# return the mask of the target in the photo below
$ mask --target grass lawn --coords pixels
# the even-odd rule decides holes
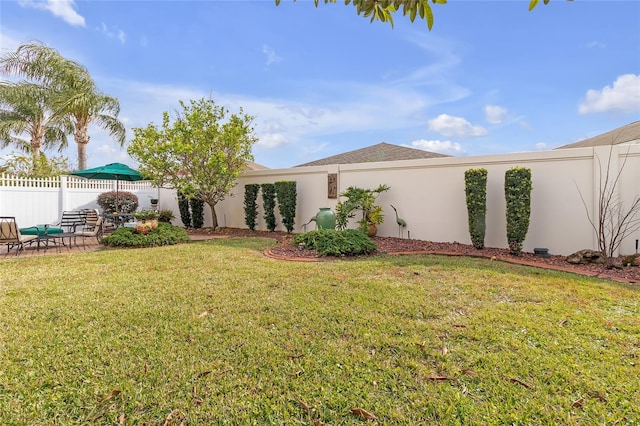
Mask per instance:
[[[374,257],[364,260],[323,263],[292,263],[265,258],[262,253],[271,240],[238,238],[145,249],[106,250],[94,253],[2,260],[0,271],[0,425],[146,424],[153,425],[267,424],[310,425],[364,424],[376,417],[378,424],[569,424],[640,424],[640,288],[594,279],[483,260],[432,256]]]

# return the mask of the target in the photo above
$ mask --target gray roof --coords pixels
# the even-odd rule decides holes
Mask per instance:
[[[253,171],[258,170],[265,170],[269,169],[269,167],[250,161],[246,161],[245,164],[245,170]]]
[[[432,158],[445,157],[449,157],[448,155],[417,149],[400,146],[383,142],[378,144],[321,159],[299,165],[294,167],[317,166],[324,165],[347,164],[387,161],[406,160]]]
[[[578,142],[558,147],[558,149],[589,147],[624,144],[625,143],[640,143],[640,120],[591,138],[585,139]]]

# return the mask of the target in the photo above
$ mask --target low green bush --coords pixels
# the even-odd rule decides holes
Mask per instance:
[[[132,213],[136,211],[139,204],[138,197],[133,193],[125,191],[110,191],[99,194],[97,198],[97,203],[103,211],[109,213],[113,212],[128,213]]]
[[[159,218],[158,216],[159,221],[167,223],[171,223],[171,221],[176,218],[175,217],[172,210],[166,209],[158,211]]]
[[[352,256],[364,254],[369,254],[375,251],[376,247],[375,243],[365,234],[358,230],[350,229],[344,230],[320,229],[296,235],[294,238],[294,244],[305,248],[317,250],[320,256]]]
[[[134,228],[124,227],[119,228],[109,235],[104,237],[100,241],[101,244],[112,247],[148,247],[168,245],[172,245],[183,242],[189,241],[188,233],[183,228],[174,226],[167,223],[160,222],[157,228],[145,235],[136,232]]]

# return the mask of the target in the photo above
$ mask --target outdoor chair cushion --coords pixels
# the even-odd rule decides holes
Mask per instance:
[[[36,226],[24,228],[20,228],[20,233],[23,235],[32,235],[45,236],[45,225],[38,225]],[[48,227],[47,232],[48,235],[57,234],[63,233],[65,231],[61,228],[57,227]]]

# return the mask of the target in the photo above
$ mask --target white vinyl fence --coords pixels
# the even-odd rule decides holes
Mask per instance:
[[[136,182],[101,180],[91,180],[67,176],[40,179],[22,178],[0,174],[0,216],[15,216],[20,228],[40,224],[53,224],[59,220],[63,211],[90,208],[95,208],[101,210],[97,203],[97,198],[101,193],[115,190],[131,192],[137,195],[139,200],[139,209],[150,208],[150,199],[158,197],[158,190],[147,182]]]
[[[614,179],[620,173],[616,186],[616,199],[627,207],[640,193],[640,145],[619,145],[611,147],[582,148],[487,156],[443,158],[249,171],[242,174],[231,194],[216,207],[219,226],[246,229],[244,214],[244,185],[270,183],[284,180],[297,181],[297,210],[294,232],[303,232],[302,225],[314,217],[321,206],[334,208],[339,199],[329,197],[328,182],[331,176],[337,177],[337,194],[352,186],[372,189],[383,183],[392,188],[377,198],[386,216],[384,223],[378,227],[378,236],[399,236],[399,231],[391,204],[397,208],[399,216],[408,223],[403,236],[429,241],[470,243],[465,196],[464,171],[470,168],[484,168],[488,169],[486,246],[507,248],[504,187],[505,171],[517,165],[532,169],[533,187],[529,230],[524,243],[524,250],[531,253],[535,247],[548,248],[550,253],[567,255],[583,248],[597,249],[597,238],[587,218],[587,213],[596,218],[598,199],[610,154],[609,178]],[[21,227],[55,222],[64,210],[97,208],[96,199],[101,192],[115,190],[115,182],[79,179],[65,176],[49,180],[16,179],[0,175],[0,216],[16,216]],[[150,198],[159,198],[159,208],[172,210],[176,218],[172,223],[181,225],[175,190],[153,188],[147,182],[120,182],[120,189],[138,194],[141,209],[150,208]],[[640,237],[640,231],[635,231],[624,240],[619,251],[623,254],[634,253]],[[261,194],[258,194],[258,230],[265,230]],[[205,205],[205,226],[212,226],[210,211]],[[284,230],[277,210],[278,230]]]

